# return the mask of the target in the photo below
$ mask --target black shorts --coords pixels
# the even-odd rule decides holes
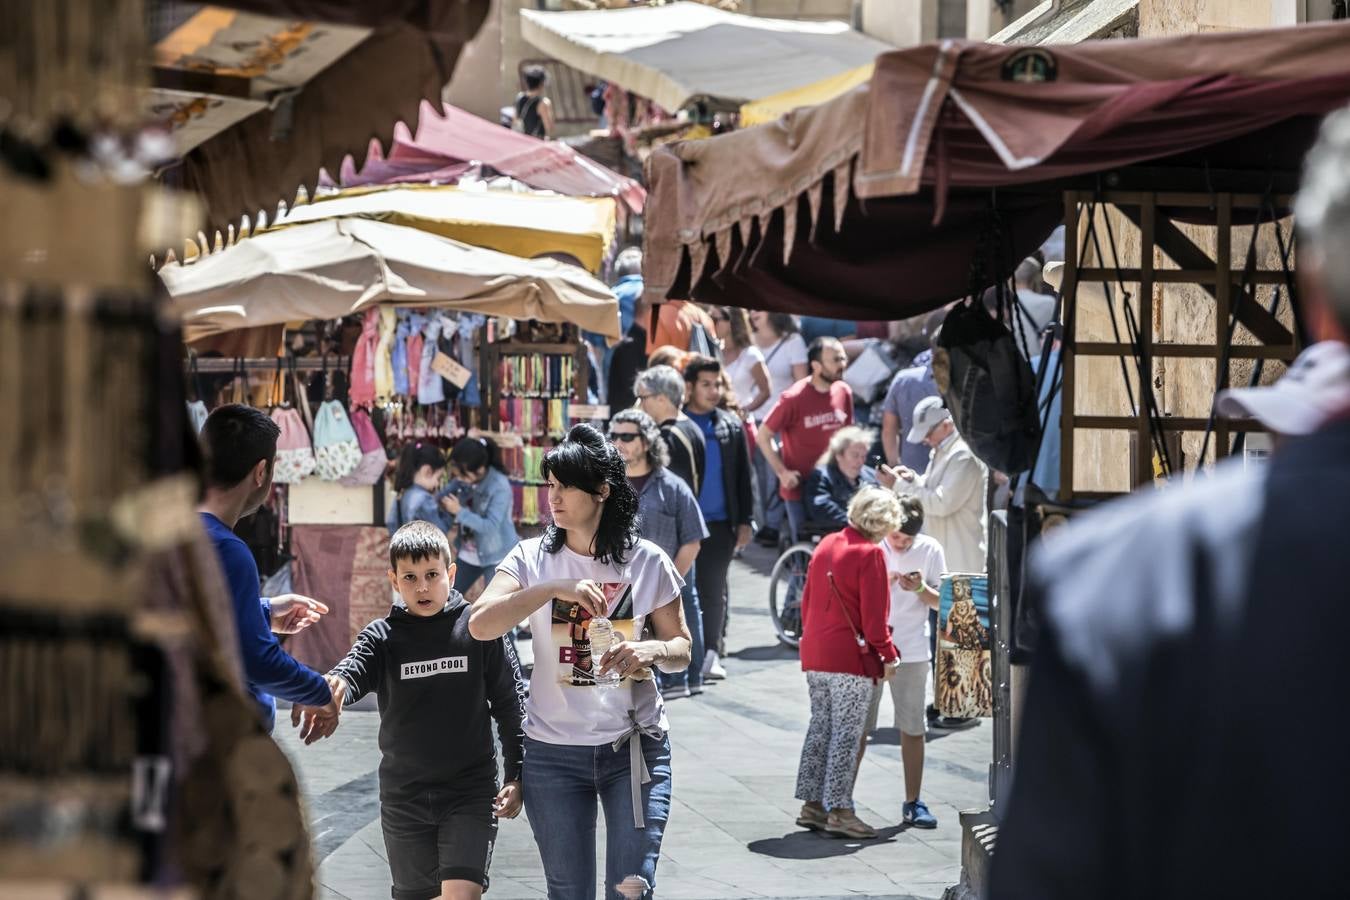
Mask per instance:
[[[466,794],[462,791],[432,790],[420,792],[412,797],[381,801],[381,822],[393,884],[391,894],[394,900],[429,900],[440,897],[442,880],[463,880],[479,883],[487,890],[489,868],[498,825],[493,812],[494,793]]]

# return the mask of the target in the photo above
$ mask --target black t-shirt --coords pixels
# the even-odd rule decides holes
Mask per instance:
[[[523,133],[542,139],[547,136],[544,125],[543,119],[539,111],[540,105],[544,99],[542,95],[532,96],[522,92],[516,98],[515,109],[517,118],[520,122]]]

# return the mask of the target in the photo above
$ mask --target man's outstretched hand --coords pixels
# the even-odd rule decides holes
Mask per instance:
[[[311,598],[292,593],[280,595],[269,599],[271,614],[271,628],[274,633],[283,634],[294,634],[319,621],[323,615],[329,613],[329,608],[324,604]]]
[[[328,675],[324,677],[329,685],[332,699],[325,707],[314,707],[292,705],[291,720],[293,727],[300,727],[300,738],[307,746],[334,733],[338,725],[346,691],[346,682],[336,676]]]

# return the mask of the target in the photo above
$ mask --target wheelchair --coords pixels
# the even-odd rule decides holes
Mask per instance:
[[[769,609],[774,630],[778,641],[788,647],[797,648],[800,642],[802,627],[801,602],[810,560],[816,546],[823,537],[840,529],[828,524],[808,521],[800,530],[797,541],[789,544],[782,550],[771,571],[769,587]]]

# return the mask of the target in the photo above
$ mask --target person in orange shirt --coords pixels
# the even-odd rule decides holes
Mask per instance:
[[[670,345],[682,350],[688,350],[695,327],[702,326],[708,339],[715,340],[716,328],[712,319],[701,307],[690,301],[677,300],[663,302],[657,306],[656,325],[649,333],[647,347],[648,355],[664,345]]]

